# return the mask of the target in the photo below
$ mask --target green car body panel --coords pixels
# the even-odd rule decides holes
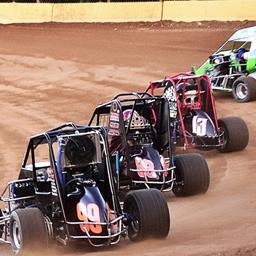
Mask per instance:
[[[197,69],[192,67],[192,72],[198,75],[207,74],[210,78],[213,90],[217,90],[231,92],[236,100],[239,102],[245,102],[256,99],[256,26],[242,29],[237,31],[216,51]]]

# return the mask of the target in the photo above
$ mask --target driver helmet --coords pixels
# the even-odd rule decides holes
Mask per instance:
[[[247,52],[245,48],[240,48],[238,51],[236,56],[238,57],[236,58],[243,59],[244,59],[245,56],[243,55]]]

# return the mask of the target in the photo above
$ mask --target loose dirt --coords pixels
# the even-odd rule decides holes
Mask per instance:
[[[163,23],[91,24],[0,25],[0,136],[1,190],[10,179],[17,178],[22,159],[29,137],[66,121],[72,121],[82,124],[87,122],[96,105],[123,91],[144,90],[148,82],[177,72],[190,70],[192,65],[198,66],[237,29],[255,24],[251,22],[231,22],[179,23],[161,22]],[[250,142],[245,151],[221,155],[218,151],[202,152],[208,162],[211,172],[211,184],[208,194],[186,198],[176,198],[171,194],[166,194],[172,217],[171,234],[164,240],[152,240],[135,244],[126,240],[114,247],[100,249],[62,249],[58,247],[52,249],[52,255],[63,255],[82,256],[87,254],[94,255],[143,255],[220,256],[256,255],[256,141],[255,137],[256,129],[256,102],[241,104],[235,103],[231,96],[218,93],[216,97],[218,117],[234,115],[241,116],[247,122],[250,132]],[[1,255],[11,255],[8,247],[2,246]]]

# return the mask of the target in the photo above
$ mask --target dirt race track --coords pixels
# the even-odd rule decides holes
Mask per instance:
[[[74,121],[82,124],[86,123],[95,106],[119,92],[130,90],[144,90],[148,82],[176,72],[189,70],[192,65],[200,65],[209,55],[214,50],[238,28],[252,25],[247,22],[239,23],[208,23],[187,24],[180,23],[124,24],[69,24],[11,25],[0,26],[0,135],[1,191],[9,180],[17,177],[29,136],[53,127],[64,121]],[[207,256],[256,255],[256,132],[256,102],[241,104],[235,103],[230,95],[216,95],[217,108],[219,117],[234,115],[242,116],[248,124],[250,132],[250,143],[246,150],[237,153],[221,154],[214,151],[202,153],[207,158],[211,172],[211,184],[208,194],[186,198],[176,198],[171,194],[166,194],[172,217],[171,231],[167,239],[147,241],[135,245],[127,239],[114,247],[99,250],[85,249],[68,249],[52,248],[52,254],[78,256],[87,255],[144,255]],[[7,246],[0,246],[0,256],[11,255]]]

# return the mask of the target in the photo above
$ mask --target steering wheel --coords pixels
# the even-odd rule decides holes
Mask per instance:
[[[65,188],[66,187],[75,182],[78,184],[76,185],[80,185],[84,184],[89,185],[96,183],[94,181],[90,179],[86,180],[82,180],[81,178],[74,178],[70,180],[65,184]]]
[[[81,178],[74,178],[70,180],[65,184],[65,188],[66,187],[75,182],[80,185],[82,184],[82,182]]]

